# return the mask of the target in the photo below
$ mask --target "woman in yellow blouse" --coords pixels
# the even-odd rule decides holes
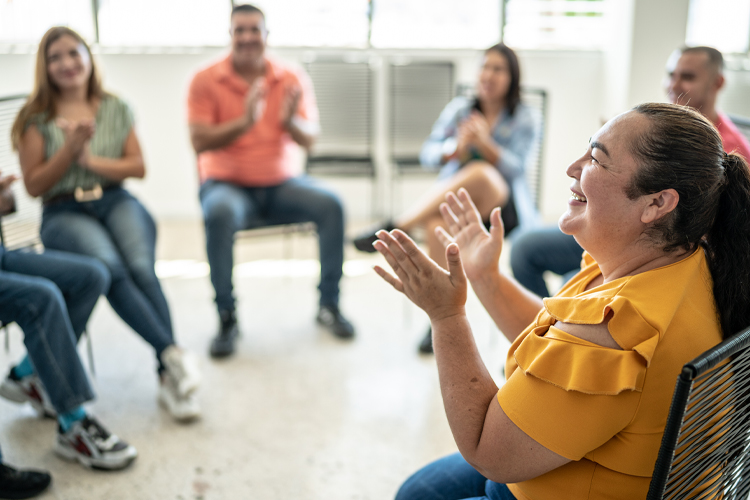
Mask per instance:
[[[566,169],[572,179],[569,205],[558,224],[584,248],[582,271],[554,297],[543,301],[498,271],[503,232],[498,209],[493,212],[488,233],[466,191],[448,195],[441,209],[449,232],[437,230],[446,247],[449,272],[437,267],[403,232],[380,232],[376,247],[385,257],[397,276],[376,267],[378,274],[427,312],[431,319],[442,394],[448,420],[460,453],[430,464],[408,479],[397,495],[398,500],[521,499],[645,499],[676,379],[683,364],[750,323],[750,174],[747,163],[738,155],[724,153],[719,133],[704,117],[688,108],[666,104],[644,104],[611,120],[592,137],[587,152]],[[507,359],[507,382],[498,390],[479,356],[464,309],[468,281],[502,332],[513,342]]]

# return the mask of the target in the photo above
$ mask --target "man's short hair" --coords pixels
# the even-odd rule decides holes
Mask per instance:
[[[256,13],[261,15],[265,21],[265,15],[261,9],[251,4],[240,4],[238,5],[234,5],[231,12],[230,19],[237,13],[248,13],[252,14]]]
[[[707,55],[708,59],[708,65],[719,74],[723,74],[724,64],[724,60],[721,52],[713,47],[703,46],[696,46],[692,47],[686,46],[681,49],[681,53],[702,53]]]

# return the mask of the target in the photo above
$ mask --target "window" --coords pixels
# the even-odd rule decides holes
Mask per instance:
[[[504,31],[504,40],[510,47],[528,49],[564,48],[585,49],[599,49],[603,40],[604,0],[506,0],[506,21]]]
[[[0,43],[29,44],[37,45],[44,34],[51,26],[66,26],[73,29],[89,42],[93,42],[95,37],[91,0],[0,0]]]
[[[464,0],[460,3],[449,0],[374,0],[373,5],[371,42],[374,47],[395,48],[468,48],[483,49],[495,44],[500,40],[501,0]]]
[[[307,47],[483,49],[499,42],[502,31],[505,43],[515,48],[528,49],[597,49],[603,37],[604,3],[618,0],[430,0],[249,0],[266,12],[270,46]],[[106,47],[180,47],[227,46],[231,0],[0,0],[0,44],[36,44],[49,26],[64,25],[72,27],[88,40]],[[730,51],[747,49],[750,8],[749,0],[692,0],[689,41],[698,40]],[[734,14],[720,19],[721,11]]]
[[[368,43],[369,19],[369,0],[259,0],[251,2],[264,11],[269,31],[269,46],[297,46],[318,47],[322,46],[341,47],[366,47]]]
[[[688,21],[686,43],[693,46],[701,45],[710,46],[726,53],[743,53],[748,51],[750,39],[750,3],[746,0],[691,0]]]
[[[230,2],[225,0],[100,0],[98,17],[99,25],[99,41],[100,45],[121,46],[223,46],[228,44],[229,34]]]

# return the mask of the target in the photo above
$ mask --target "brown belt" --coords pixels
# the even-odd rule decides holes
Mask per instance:
[[[119,184],[110,185],[102,188],[100,184],[96,184],[91,190],[85,190],[80,187],[75,188],[74,192],[57,195],[43,202],[44,206],[68,201],[85,202],[94,201],[102,198],[104,191],[121,187],[121,185]]]

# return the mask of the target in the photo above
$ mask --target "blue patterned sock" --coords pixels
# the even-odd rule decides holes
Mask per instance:
[[[85,418],[87,415],[85,411],[82,406],[78,406],[78,407],[68,412],[63,413],[58,416],[58,421],[64,433],[76,422]]]
[[[20,379],[31,375],[34,373],[34,369],[32,365],[28,355],[26,355],[22,361],[17,365],[13,369],[15,375]]]

